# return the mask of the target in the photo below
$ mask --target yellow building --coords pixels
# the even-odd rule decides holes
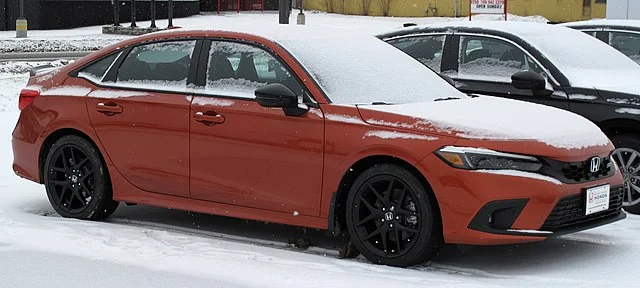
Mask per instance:
[[[336,13],[359,15],[394,16],[422,17],[426,16],[447,17],[463,17],[469,15],[469,0],[304,0],[305,9],[325,11]],[[598,18],[605,18],[606,12],[606,0],[508,0],[508,13],[524,16],[541,15],[553,22],[565,22]]]

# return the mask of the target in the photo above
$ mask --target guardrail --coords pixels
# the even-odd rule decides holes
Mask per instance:
[[[17,61],[33,62],[46,61],[54,61],[60,59],[67,59],[71,60],[80,58],[87,55],[93,51],[73,51],[71,52],[30,52],[8,53],[4,53],[0,54],[0,62]]]

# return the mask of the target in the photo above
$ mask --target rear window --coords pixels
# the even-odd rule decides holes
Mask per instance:
[[[121,53],[114,53],[99,60],[88,66],[80,71],[78,75],[85,78],[98,82],[102,80],[106,73],[109,68],[118,56]]]

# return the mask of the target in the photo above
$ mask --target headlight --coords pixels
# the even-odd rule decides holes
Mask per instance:
[[[487,149],[466,147],[445,146],[435,153],[443,160],[450,165],[457,168],[473,170],[482,169],[499,170],[497,169],[514,170],[536,172],[542,167],[542,163],[537,158],[530,156],[500,152]]]

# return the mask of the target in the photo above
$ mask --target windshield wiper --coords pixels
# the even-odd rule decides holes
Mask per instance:
[[[457,100],[461,98],[455,97],[447,97],[445,98],[437,98],[433,100],[434,102],[439,101]]]

